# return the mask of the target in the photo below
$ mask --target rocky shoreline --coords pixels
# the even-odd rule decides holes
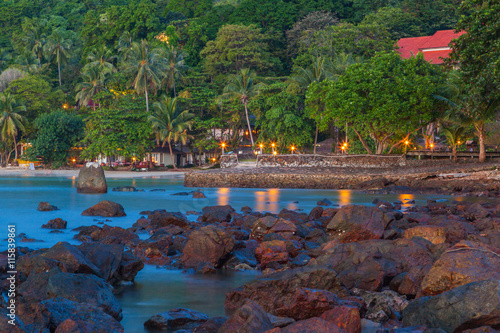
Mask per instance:
[[[246,188],[288,188],[311,189],[342,189],[361,190],[367,193],[408,193],[439,194],[463,196],[479,196],[500,197],[500,174],[497,161],[484,164],[471,163],[416,167],[394,168],[385,169],[349,168],[258,168],[236,169],[219,169],[193,172],[185,175],[184,182],[185,187],[223,187]]]
[[[14,327],[0,320],[0,332],[123,332],[121,308],[114,294],[122,282],[131,283],[145,264],[185,270],[187,274],[212,274],[220,270],[260,270],[263,276],[226,294],[225,309],[227,316],[212,318],[193,310],[180,308],[154,315],[144,323],[146,328],[175,332],[265,332],[272,333],[321,332],[493,332],[500,327],[500,200],[481,203],[429,201],[426,206],[412,206],[401,212],[401,205],[411,203],[375,201],[376,207],[355,205],[336,207],[326,198],[308,213],[283,209],[279,214],[256,212],[246,206],[238,213],[229,205],[204,207],[195,223],[181,213],[162,210],[144,211],[133,226],[127,229],[107,225],[76,228],[75,238],[83,243],[77,246],[61,242],[48,249],[35,250],[18,247],[16,314],[18,323]],[[86,210],[81,214],[111,218],[127,214],[119,203],[104,201]],[[9,289],[6,251],[0,255],[2,286],[4,293]],[[42,227],[51,229],[66,228],[65,221],[54,219]],[[58,209],[48,203],[40,203],[40,212]],[[1,297],[0,312],[6,317],[8,303]],[[148,239],[140,239],[139,234],[150,234]]]

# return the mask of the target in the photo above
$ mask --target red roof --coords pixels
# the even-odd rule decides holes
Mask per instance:
[[[442,58],[447,58],[451,51],[449,45],[453,39],[457,38],[466,32],[462,31],[456,34],[453,30],[445,30],[441,31],[437,31],[433,36],[405,38],[399,40],[397,44],[399,48],[397,50],[403,58],[407,59],[419,52],[423,53],[426,60],[431,62],[434,64],[439,64],[443,63]],[[442,49],[440,50],[432,50],[434,49]]]

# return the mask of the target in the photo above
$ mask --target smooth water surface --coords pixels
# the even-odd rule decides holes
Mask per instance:
[[[102,221],[112,226],[131,227],[140,216],[140,212],[146,210],[163,209],[185,213],[189,211],[200,211],[204,206],[229,204],[238,211],[244,206],[248,206],[257,211],[268,211],[277,213],[284,208],[293,210],[298,209],[309,212],[320,199],[327,198],[336,205],[359,204],[370,205],[375,197],[388,201],[400,201],[415,200],[417,205],[426,203],[429,198],[446,200],[446,196],[413,195],[409,194],[393,195],[368,195],[348,190],[263,189],[246,189],[212,188],[202,189],[207,199],[193,199],[189,196],[174,196],[173,193],[193,191],[184,187],[182,178],[108,179],[108,193],[98,195],[80,194],[76,193],[76,178],[36,177],[19,178],[0,178],[0,239],[5,239],[7,234],[7,225],[16,224],[17,234],[25,233],[30,237],[41,241],[17,244],[35,249],[51,246],[60,241],[67,241],[74,244],[80,243],[72,239],[75,234],[71,229],[84,225],[91,225]],[[117,296],[123,308],[124,318],[122,322],[126,332],[144,332],[143,323],[150,317],[156,313],[167,311],[177,307],[184,307],[203,312],[210,316],[219,316],[224,315],[223,305],[225,292],[253,279],[257,273],[224,273],[208,276],[194,275],[147,266],[138,275],[134,285],[124,287],[121,293]],[[102,200],[108,200],[120,203],[124,208],[128,216],[119,218],[98,218],[81,216],[82,211]],[[62,234],[52,233],[47,229],[41,229],[41,225],[57,217],[68,221],[68,228]],[[59,211],[39,212],[35,209],[42,200],[58,207]],[[117,186],[133,186],[145,191],[133,192],[114,192],[110,190]],[[0,251],[6,250],[6,243],[1,241]],[[197,215],[189,215],[190,220],[195,220]],[[141,234],[141,238],[149,236]],[[165,191],[151,191],[157,189]]]

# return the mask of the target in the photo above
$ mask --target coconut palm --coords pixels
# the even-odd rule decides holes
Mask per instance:
[[[485,140],[486,136],[486,124],[494,119],[500,110],[500,99],[493,99],[486,101],[481,97],[481,92],[477,91],[477,87],[470,85],[465,85],[462,80],[458,72],[451,72],[448,77],[447,83],[443,90],[442,94],[435,97],[448,103],[450,108],[445,119],[462,126],[473,125],[479,140],[479,162],[484,162],[486,158]]]
[[[44,50],[48,58],[53,60],[57,64],[58,68],[59,84],[62,85],[61,76],[61,64],[66,63],[70,56],[70,50],[72,46],[72,43],[70,39],[64,37],[63,32],[59,29],[55,29],[52,33],[47,39],[47,42],[44,47]]]
[[[0,133],[2,140],[6,141],[10,138],[12,138],[14,142],[15,158],[15,164],[17,161],[17,143],[16,138],[19,132],[25,130],[24,124],[26,123],[26,118],[19,113],[27,110],[23,104],[18,104],[13,96],[9,93],[5,93],[0,95],[0,110],[1,114],[0,121]]]
[[[466,137],[466,128],[461,126],[456,126],[454,127],[446,128],[442,128],[442,132],[445,136],[448,143],[451,146],[452,150],[452,158],[455,163],[457,160],[457,146],[465,142],[467,138]]]
[[[25,23],[27,27],[21,40],[24,45],[25,50],[30,52],[34,54],[37,58],[39,62],[39,66],[41,66],[41,61],[43,56],[44,50],[44,46],[46,42],[46,38],[47,36],[43,33],[43,29],[47,22],[46,20],[41,20],[40,22],[32,23],[28,21]]]
[[[25,51],[20,54],[20,55],[16,57],[15,62],[17,64],[25,71],[26,71],[32,74],[36,74],[42,70],[39,59],[31,52]]]
[[[92,67],[96,67],[102,72],[113,72],[115,68],[113,62],[116,58],[112,51],[102,44],[101,46],[95,48],[88,54],[87,59],[88,63],[85,66],[85,68]]]
[[[156,102],[153,106],[154,110],[152,114],[148,116],[148,120],[151,124],[156,137],[157,143],[163,140],[162,147],[168,142],[172,164],[175,170],[176,166],[172,150],[172,142],[176,143],[180,140],[184,145],[188,137],[187,130],[192,128],[194,115],[188,112],[188,110],[180,112],[177,109],[177,99],[168,97],[164,94],[160,102]]]
[[[132,37],[131,33],[128,31],[124,31],[118,40],[117,45],[118,52],[122,53],[126,53],[131,47],[133,38]]]
[[[158,49],[154,49],[148,44],[147,40],[142,40],[140,43],[136,42],[132,43],[130,50],[127,53],[126,61],[123,68],[124,72],[130,77],[129,84],[135,90],[137,94],[145,94],[147,111],[149,114],[149,101],[148,90],[151,89],[156,93],[157,89],[160,84],[165,65],[161,60]]]
[[[7,48],[0,48],[0,71],[4,71],[2,70],[7,67],[9,62],[12,58],[11,50]]]
[[[79,83],[76,87],[77,94],[76,97],[76,101],[80,103],[80,105],[87,105],[90,100],[97,94],[105,89],[105,85],[106,77],[107,72],[100,70],[99,67],[92,67],[85,69],[82,73],[83,82]],[[93,104],[94,113],[95,111],[95,101]]]
[[[234,98],[238,98],[244,106],[249,135],[250,137],[252,146],[254,146],[254,142],[248,112],[248,104],[250,100],[253,96],[257,95],[259,91],[263,84],[254,84],[254,80],[256,76],[254,72],[247,68],[243,68],[245,69],[241,69],[239,73],[235,75],[230,75],[228,80],[229,82],[224,89],[224,97]]]
[[[184,61],[185,53],[181,50],[176,49],[173,45],[168,45],[166,50],[164,54],[164,58],[166,63],[167,70],[163,82],[166,86],[167,93],[172,87],[176,98],[176,79],[180,79],[183,77],[183,73],[187,68]]]

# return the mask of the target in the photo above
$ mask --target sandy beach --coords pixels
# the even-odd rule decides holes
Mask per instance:
[[[51,177],[63,177],[67,178],[78,177],[79,169],[63,170],[52,170],[48,169],[30,170],[26,168],[18,167],[10,167],[6,168],[0,168],[0,177],[45,177],[43,176]],[[130,179],[139,178],[173,178],[184,179],[184,172],[158,171],[139,172],[129,171],[105,171],[105,176],[108,178],[126,178]]]

